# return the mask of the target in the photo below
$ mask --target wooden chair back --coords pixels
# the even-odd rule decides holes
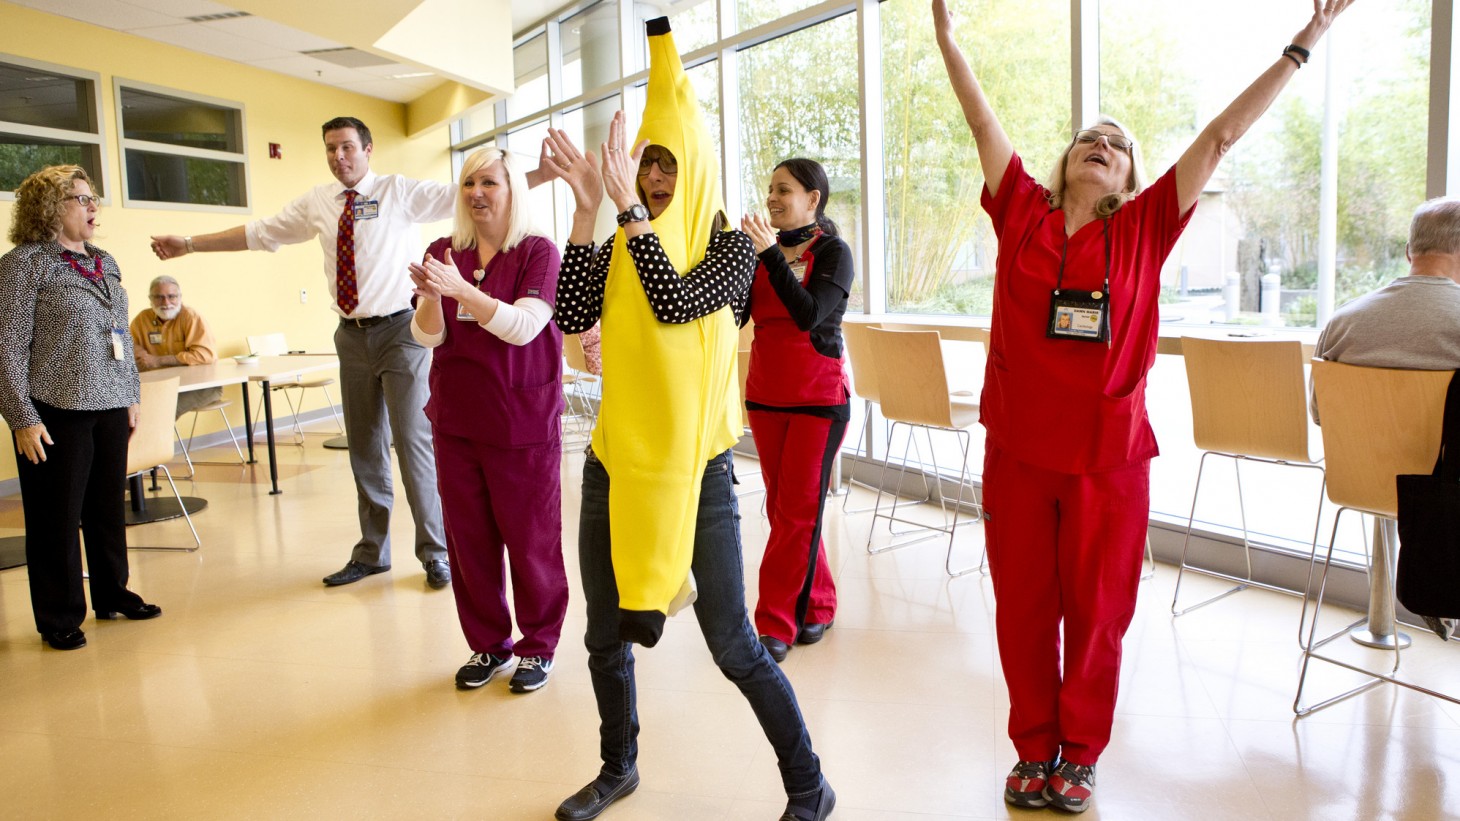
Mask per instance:
[[[173,377],[168,379],[142,382],[138,423],[129,440],[126,471],[129,476],[170,462],[174,455],[174,422],[180,378]]]
[[[1309,439],[1306,384],[1301,341],[1249,340],[1218,340],[1183,337],[1181,341],[1191,400],[1194,442],[1202,450],[1305,463],[1315,462]]]
[[[586,357],[579,334],[564,334],[563,339],[563,351],[567,364],[572,370],[584,375],[591,375],[586,361]]]
[[[948,428],[954,427],[949,389],[942,354],[940,334],[936,331],[913,331],[887,330],[879,327],[866,329],[868,344],[876,370],[883,417],[892,421]]]
[[[856,396],[872,402],[880,402],[879,381],[868,339],[869,329],[879,328],[879,324],[857,321],[843,321],[842,326],[842,334],[852,378],[852,389]]]
[[[1321,422],[1322,438],[1326,454],[1327,496],[1335,504],[1390,518],[1397,516],[1396,476],[1402,474],[1427,474],[1432,471],[1440,449],[1445,401],[1452,372],[1370,368],[1325,361],[1313,361],[1313,383]]]

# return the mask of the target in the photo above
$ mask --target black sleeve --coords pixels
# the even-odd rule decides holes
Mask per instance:
[[[822,324],[849,295],[854,276],[851,254],[845,243],[836,238],[828,238],[814,245],[810,280],[805,286],[796,278],[779,247],[771,247],[761,254],[759,259],[767,268],[769,282],[800,331],[809,331]]]
[[[555,322],[564,334],[575,334],[583,332],[598,322],[602,312],[606,280],[612,251],[612,240],[601,245],[595,255],[593,244],[582,246],[569,243],[563,256],[555,309]]]
[[[703,260],[682,277],[673,267],[654,233],[646,233],[629,240],[628,246],[653,313],[661,323],[683,324],[711,314],[729,304],[738,319],[747,309],[748,291],[754,274],[756,259],[752,242],[742,231],[719,231],[711,239]]]

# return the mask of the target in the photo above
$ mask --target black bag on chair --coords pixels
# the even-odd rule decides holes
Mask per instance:
[[[1460,618],[1460,370],[1450,382],[1446,400],[1441,448],[1433,473],[1429,475],[1397,475],[1399,551],[1395,593],[1401,604],[1416,615],[1445,618]]]

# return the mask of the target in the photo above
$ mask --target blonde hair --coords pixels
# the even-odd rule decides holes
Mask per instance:
[[[1096,218],[1104,219],[1112,215],[1146,188],[1148,184],[1140,145],[1125,126],[1111,117],[1102,114],[1090,128],[1100,125],[1112,126],[1133,143],[1129,153],[1131,161],[1131,171],[1124,190],[1105,195],[1096,202]],[[1050,193],[1048,198],[1052,208],[1061,208],[1066,184],[1066,169],[1069,156],[1075,144],[1073,134],[1070,142],[1054,166],[1047,188]]]
[[[469,155],[464,161],[458,183],[459,190],[467,179],[500,160],[506,172],[510,201],[507,232],[500,251],[509,251],[529,236],[542,234],[532,223],[527,201],[528,184],[526,178],[525,162],[520,155],[503,149],[490,147],[480,149]],[[471,209],[459,191],[455,208],[454,225],[451,237],[453,250],[458,251],[476,247],[476,229],[471,217]]]
[[[15,245],[51,241],[56,238],[67,203],[67,198],[73,195],[76,181],[86,182],[90,187],[91,179],[82,167],[75,165],[58,165],[44,168],[28,176],[15,191],[15,201],[9,233],[9,241]]]

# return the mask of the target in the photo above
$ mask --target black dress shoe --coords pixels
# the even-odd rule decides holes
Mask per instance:
[[[339,586],[356,582],[370,575],[386,572],[390,569],[390,565],[378,566],[370,566],[351,560],[339,571],[323,578],[323,583],[327,586]]]
[[[424,564],[428,586],[434,589],[441,589],[451,584],[451,574],[449,562],[442,560],[434,560]]]
[[[806,805],[800,799],[793,799],[789,801],[785,811],[778,821],[823,821],[830,816],[835,806],[836,796],[829,784],[823,777],[816,795],[816,803],[814,807]]]
[[[635,767],[623,778],[616,780],[609,780],[601,776],[561,803],[555,814],[557,821],[586,821],[597,817],[613,802],[633,792],[639,784],[639,776]]]
[[[158,617],[163,614],[160,606],[143,602],[123,607],[95,610],[96,619],[114,620],[120,615],[130,620],[144,620]]]
[[[774,660],[778,663],[783,662],[787,656],[790,648],[787,643],[779,639],[766,635],[762,635],[758,639]]]
[[[72,650],[85,646],[87,642],[84,633],[78,629],[41,634],[43,641],[56,650]]]
[[[795,642],[802,645],[808,645],[817,643],[823,638],[827,629],[831,626],[830,622],[826,623],[820,623],[806,624],[801,630]]]

